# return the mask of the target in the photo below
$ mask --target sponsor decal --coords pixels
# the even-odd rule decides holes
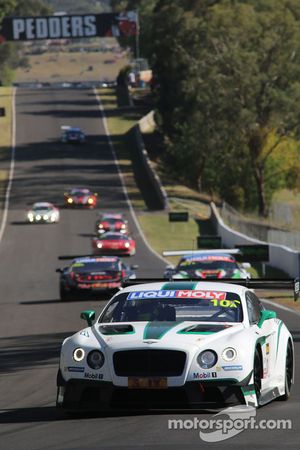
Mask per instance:
[[[269,375],[269,358],[264,358],[263,363],[264,368],[263,369],[263,378],[267,378]]]
[[[127,300],[153,299],[158,298],[162,299],[165,298],[180,298],[203,299],[207,299],[226,300],[226,292],[211,291],[197,290],[161,290],[159,291],[137,291],[129,293]]]
[[[268,355],[270,351],[270,344],[268,343],[266,343],[266,354]]]
[[[203,255],[205,256],[192,256],[182,263],[182,264],[189,265],[194,261],[196,262],[199,261],[215,261],[230,262],[234,262],[234,259],[230,257],[226,256],[222,256],[212,255],[207,256]]]
[[[137,13],[133,11],[125,11],[120,13],[89,14],[79,15],[44,16],[36,17],[5,17],[3,20],[1,37],[4,40],[19,41],[47,39],[91,38],[97,36],[101,37],[122,36],[133,36],[137,34],[138,28],[138,20]]]
[[[85,372],[84,374],[84,378],[90,379],[93,380],[102,380],[103,378],[103,374],[99,373],[93,373]]]
[[[243,366],[241,365],[225,365],[227,366],[222,366],[222,369],[225,371],[239,371],[243,370]]]
[[[89,336],[89,334],[87,330],[84,330],[80,332],[80,335],[84,336],[88,338]]]
[[[193,378],[196,379],[202,379],[217,378],[217,372],[198,373],[193,372],[195,373],[193,373]]]
[[[69,366],[68,368],[67,366],[67,371],[72,372],[84,372],[85,368],[84,370],[84,367],[73,366]]]
[[[83,289],[90,289],[91,287],[91,285],[82,283],[78,283],[77,286],[78,288]]]

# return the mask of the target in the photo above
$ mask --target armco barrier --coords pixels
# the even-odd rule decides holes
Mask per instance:
[[[283,245],[271,244],[267,242],[256,240],[234,230],[227,226],[223,221],[214,203],[211,203],[211,223],[216,234],[222,237],[222,243],[224,247],[231,248],[237,245],[248,244],[269,244],[269,253],[270,259],[269,264],[286,272],[291,277],[300,277],[300,252],[291,249]]]
[[[146,198],[148,197],[151,204],[150,209],[164,209],[168,208],[168,200],[167,195],[158,176],[155,172],[153,168],[146,149],[140,129],[140,125],[136,125],[131,128],[127,134],[133,160],[133,163],[136,167],[136,174],[145,188],[146,192],[144,194],[145,201],[147,202]]]

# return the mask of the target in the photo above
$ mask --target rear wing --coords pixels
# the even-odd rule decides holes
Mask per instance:
[[[223,254],[230,254],[235,255],[237,262],[269,262],[269,245],[265,244],[255,244],[253,245],[236,245],[235,248],[228,249],[222,248],[218,248],[186,250],[168,251],[163,251],[163,256],[173,256],[196,255],[200,253],[203,254]]]
[[[210,281],[195,279],[185,279],[184,282],[188,281],[195,282],[222,283],[226,283],[233,284],[246,287],[250,289],[273,289],[292,290],[294,297],[294,301],[297,301],[299,297],[299,278],[293,279],[259,279],[261,278],[253,279],[248,278],[244,279],[231,279],[233,278],[214,279]],[[161,278],[150,278],[146,279],[140,278],[142,279],[137,279],[131,280],[124,282],[123,287],[126,287],[154,282],[164,282],[169,284],[181,282],[178,280],[168,280]]]
[[[58,260],[69,260],[79,258],[90,258],[94,257],[95,258],[105,256],[107,255],[102,255],[88,254],[84,254],[82,255],[64,255],[58,256]]]
[[[232,254],[236,255],[241,253],[239,249],[237,248],[233,248],[235,249],[221,249],[201,250],[187,250],[167,251],[167,250],[162,252],[163,256],[176,256],[193,255],[198,256],[196,255],[200,253],[203,254]]]

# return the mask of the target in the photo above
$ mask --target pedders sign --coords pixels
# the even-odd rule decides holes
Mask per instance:
[[[36,17],[8,17],[3,19],[0,35],[0,42],[9,41],[19,41],[51,39],[63,39],[82,38],[119,36],[133,36],[137,34],[137,24],[138,22],[137,13],[133,11],[127,11],[122,13],[93,14],[83,15],[67,15]]]

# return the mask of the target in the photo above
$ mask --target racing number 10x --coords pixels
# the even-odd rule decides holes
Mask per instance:
[[[233,308],[237,308],[237,305],[241,303],[240,302],[239,300],[225,300],[211,299],[211,303],[212,302],[214,306],[228,307]]]

